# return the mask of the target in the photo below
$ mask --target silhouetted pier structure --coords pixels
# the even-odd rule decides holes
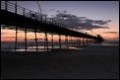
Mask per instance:
[[[67,49],[70,46],[76,46],[87,45],[91,43],[98,43],[103,41],[102,37],[98,36],[95,36],[79,32],[78,32],[74,30],[69,29],[65,26],[69,26],[67,24],[61,23],[51,18],[46,18],[48,17],[44,16],[43,15],[33,11],[27,9],[23,7],[17,5],[13,3],[6,1],[1,1],[1,26],[3,26],[3,28],[8,27],[14,29],[15,29],[16,33],[14,34],[16,35],[15,38],[15,50],[17,50],[18,33],[18,29],[22,29],[25,33],[25,51],[27,51],[27,31],[28,29],[34,32],[35,36],[36,50],[36,51],[40,51],[38,49],[38,40],[37,35],[38,37],[37,33],[45,32],[43,33],[45,33],[44,44],[44,45],[47,51],[49,49],[48,46],[48,33],[51,34],[51,46],[53,50],[54,41],[53,38],[54,34],[57,34],[59,37],[59,46],[60,50],[62,48],[61,41],[61,36],[65,35],[65,44]]]

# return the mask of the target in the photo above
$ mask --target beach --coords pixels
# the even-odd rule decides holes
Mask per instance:
[[[80,49],[73,49],[65,50],[67,49],[59,50],[53,50],[49,52],[37,52],[39,53],[31,52],[27,53],[19,52],[18,53],[12,52],[6,53],[8,52],[1,52],[1,79],[119,79],[119,46],[88,46],[84,47],[80,47]]]

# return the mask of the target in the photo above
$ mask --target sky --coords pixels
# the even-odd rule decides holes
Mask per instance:
[[[49,18],[50,17],[57,18],[58,20],[59,16],[57,16],[62,14],[60,13],[67,15],[70,19],[73,15],[75,19],[74,22],[76,24],[80,26],[76,27],[75,25],[71,28],[78,30],[76,31],[86,32],[93,35],[100,34],[104,39],[109,40],[118,41],[119,39],[119,2],[117,1],[39,1],[39,3],[42,9],[42,13],[45,14],[47,14]],[[36,12],[40,12],[39,8],[36,1],[17,1],[18,5],[22,6],[26,8]],[[13,30],[1,30],[3,39],[1,40],[6,41],[13,40],[14,36],[10,36],[15,34]],[[20,38],[22,38],[23,33],[21,31]],[[7,34],[7,37],[10,37],[10,39],[6,39],[5,37]],[[80,22],[75,22],[75,20],[79,20]],[[30,39],[34,38],[34,36],[32,37],[30,37]],[[10,1],[13,3],[14,3],[14,1]],[[81,23],[84,21],[86,23]],[[98,24],[96,25],[94,27],[94,24]],[[82,28],[78,27],[81,26],[82,26]],[[85,18],[84,19],[84,20],[81,19]],[[9,33],[6,32],[9,31]],[[80,20],[79,19],[80,17]],[[105,28],[106,27],[108,28]]]

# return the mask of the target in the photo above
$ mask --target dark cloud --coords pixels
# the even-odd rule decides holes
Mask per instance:
[[[66,14],[68,12],[66,10],[60,11],[61,10],[56,10],[57,13],[60,14],[58,13]]]
[[[61,11],[59,10],[55,11],[58,13]]]
[[[88,30],[102,28],[107,28],[109,28],[104,26],[104,27],[102,26],[104,25],[108,23],[106,22],[101,20],[97,20],[100,22],[95,22],[96,20],[87,19],[87,18],[83,20],[81,20],[81,22],[79,24],[80,27],[78,28],[83,29],[88,29]],[[103,24],[103,23],[104,23],[105,24]]]
[[[64,9],[63,13],[67,13],[66,9],[65,11]]]
[[[88,30],[100,28],[109,28],[104,25],[106,25],[110,22],[112,21],[110,20],[106,21],[100,20],[95,20],[89,19],[86,17],[77,17],[76,15],[68,14],[66,10],[65,12],[65,10],[61,12],[58,10],[57,9],[58,14],[57,12],[56,16],[52,17],[55,19],[60,22],[65,24],[69,26],[66,27],[70,28],[79,29],[88,29]]]
[[[88,17],[79,17],[79,19],[86,19]]]
[[[88,30],[101,28],[107,28],[109,27],[104,27],[96,25],[94,25],[91,23],[82,23],[79,25],[81,26],[77,28],[82,29],[87,29]]]
[[[47,10],[43,10],[41,11],[45,11]]]
[[[73,25],[75,29],[76,28],[79,26],[79,18],[75,16],[70,14],[59,13],[54,17],[53,18],[62,23],[69,25],[69,28],[73,28]]]
[[[51,9],[48,11],[54,11],[56,9]]]
[[[100,20],[96,20],[92,23],[95,23],[100,25],[104,25],[108,23],[109,22],[111,22],[111,20],[106,21]]]

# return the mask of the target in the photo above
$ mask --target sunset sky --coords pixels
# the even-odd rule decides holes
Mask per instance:
[[[119,2],[117,1],[39,1],[40,4],[42,9],[42,13],[48,15],[48,17],[54,17],[58,14],[62,13],[63,12],[68,15],[73,15],[77,17],[75,18],[84,17],[85,17],[86,21],[86,24],[88,21],[89,25],[87,26],[85,24],[81,29],[77,29],[77,31],[81,31],[82,32],[84,31],[90,34],[95,35],[100,34],[104,39],[109,40],[118,41],[119,39]],[[17,1],[18,5],[22,6],[33,11],[38,12],[39,12],[39,8],[36,1]],[[7,29],[5,30],[2,29],[1,32],[2,41],[14,41],[14,40],[15,34],[14,36],[15,31]],[[22,41],[24,37],[23,33],[21,30],[18,35],[19,39],[20,40]],[[100,28],[95,29],[95,26],[91,25],[91,23],[89,22],[95,22],[95,24],[99,24],[100,26]],[[29,33],[28,36],[29,39],[34,39],[34,35],[33,33]],[[42,37],[44,37],[43,34],[38,34]],[[88,29],[86,30],[85,28],[89,28],[89,31]],[[13,3],[14,3],[14,1],[10,1]],[[87,27],[89,26],[90,24],[90,27]],[[73,29],[75,28],[74,26]],[[106,27],[108,28],[103,28]]]

